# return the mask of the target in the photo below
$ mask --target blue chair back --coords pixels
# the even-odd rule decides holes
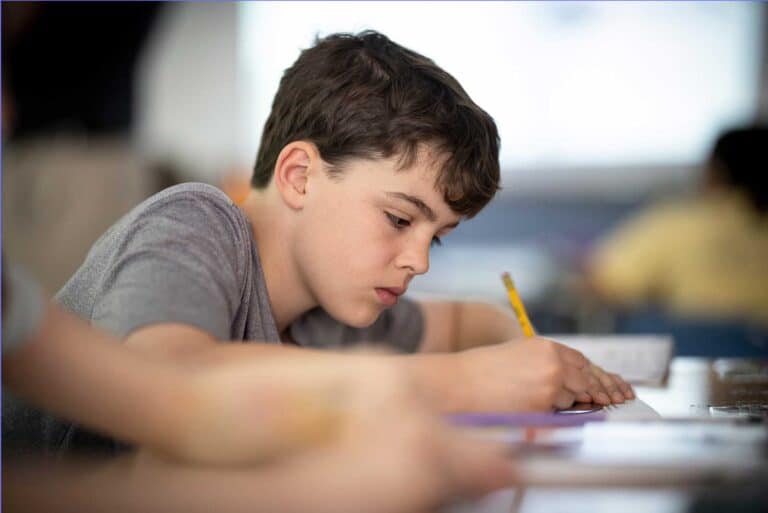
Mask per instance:
[[[679,356],[723,357],[768,357],[768,328],[734,320],[718,320],[694,318],[678,318],[657,310],[646,310],[621,314],[617,317],[616,332],[630,334],[664,333],[672,335],[675,342],[675,354]]]

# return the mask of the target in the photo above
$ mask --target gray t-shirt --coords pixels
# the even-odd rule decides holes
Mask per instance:
[[[144,201],[110,228],[92,247],[84,263],[56,296],[57,301],[67,309],[122,338],[139,328],[156,323],[182,323],[198,327],[222,341],[258,341],[280,343],[251,226],[243,212],[219,189],[205,184],[189,183],[169,188]],[[291,326],[291,336],[298,345],[310,347],[345,347],[361,342],[382,343],[403,352],[415,351],[422,336],[423,320],[418,304],[402,299],[395,307],[387,310],[368,328],[358,329],[340,324],[319,308],[310,311]],[[44,448],[49,449],[115,449],[114,444],[76,427],[47,417],[43,420]]]
[[[19,265],[7,262],[3,259],[2,274],[2,311],[2,352],[3,356],[11,352],[27,341],[36,332],[41,328],[46,304],[41,288],[33,278]]]

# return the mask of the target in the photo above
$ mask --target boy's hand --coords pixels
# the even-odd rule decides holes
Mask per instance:
[[[526,411],[541,411],[566,408],[577,402],[595,402],[599,404],[621,403],[634,397],[631,387],[618,376],[604,371],[593,364],[579,352],[563,345],[546,339],[536,337],[494,345],[475,348],[454,355],[460,360],[458,365],[461,385],[471,395],[462,401],[469,409],[479,411],[509,410]]]
[[[601,404],[622,403],[626,400],[634,399],[635,395],[631,386],[618,374],[607,372],[597,365],[590,363],[587,369],[587,375],[594,388],[598,389],[602,388],[604,394],[611,398],[607,403],[603,395],[601,401],[593,400]]]
[[[314,447],[334,444],[350,430],[350,426],[373,414],[364,403],[365,396],[376,404],[378,396],[392,392],[403,386],[392,374],[393,370],[384,361],[353,355],[336,355],[329,358],[291,356],[265,361],[251,359],[211,364],[189,373],[183,383],[180,397],[186,404],[178,409],[184,417],[172,431],[178,433],[169,455],[179,460],[219,464],[242,464],[264,462]]]
[[[315,488],[336,489],[347,495],[340,503],[360,501],[349,511],[394,512],[417,512],[432,511],[452,499],[482,495],[499,488],[513,486],[515,480],[514,463],[504,445],[484,440],[450,427],[427,407],[419,391],[413,388],[408,377],[400,372],[379,374],[375,366],[367,370],[360,368],[374,386],[365,388],[350,405],[353,411],[344,433],[336,444],[311,454],[305,461],[318,461],[318,473],[328,477],[329,483]],[[347,488],[339,487],[337,483],[351,483]],[[339,469],[329,473],[328,468]]]
[[[507,445],[488,440],[449,426],[425,407],[419,396],[398,377],[395,387],[384,378],[376,387],[366,404],[357,405],[358,412],[342,434],[332,443],[311,447],[268,465],[222,467],[181,465],[148,452],[141,452],[133,461],[130,486],[141,491],[139,498],[150,505],[173,505],[163,510],[185,510],[180,504],[201,504],[222,511],[252,511],[274,505],[285,511],[312,511],[318,513],[336,513],[340,511],[375,513],[420,513],[435,511],[453,500],[476,497],[515,484],[516,470]],[[97,499],[115,502],[111,494]],[[296,483],[302,483],[297,494]]]
[[[262,467],[290,469],[288,482],[305,482],[299,502],[310,508],[320,503],[354,505],[344,509],[355,511],[400,512],[429,510],[452,498],[478,495],[513,484],[513,463],[504,446],[477,439],[451,427],[429,409],[407,374],[391,359],[378,354],[354,353],[319,359],[285,357],[282,361],[230,363],[212,366],[196,374],[189,383],[188,414],[184,420],[178,446],[168,455],[177,460],[219,464],[246,464],[277,459],[279,464]],[[154,456],[144,451],[142,457],[154,462]]]
[[[177,407],[180,417],[168,431],[176,435],[169,450],[158,448],[166,456],[176,460],[227,465],[257,463],[317,451],[349,451],[361,454],[389,454],[393,469],[409,460],[409,472],[423,481],[430,472],[435,474],[428,484],[460,488],[466,491],[479,491],[504,484],[491,472],[478,472],[483,466],[498,468],[502,461],[498,452],[480,447],[482,443],[462,439],[432,413],[407,374],[387,355],[358,353],[336,354],[315,357],[286,357],[279,360],[230,362],[212,365],[193,372],[184,383]],[[472,460],[477,463],[472,473],[461,469],[471,451],[481,451]]]
[[[307,459],[316,463],[317,474],[327,477],[328,483],[315,483],[313,489],[322,491],[335,490],[338,496],[320,502],[352,505],[348,511],[364,511],[368,513],[392,513],[437,511],[452,500],[481,496],[497,489],[514,486],[516,479],[515,463],[504,446],[448,427],[436,418],[426,415],[414,415],[412,410],[409,415],[390,417],[386,415],[379,417],[379,428],[361,432],[357,440],[346,443],[324,454],[312,453]],[[296,463],[304,464],[300,457]],[[301,482],[312,482],[308,479]]]

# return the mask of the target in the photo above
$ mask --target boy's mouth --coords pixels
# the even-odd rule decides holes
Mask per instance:
[[[382,303],[388,306],[392,306],[397,303],[398,297],[406,291],[402,288],[379,288],[378,286],[375,290],[379,298]]]

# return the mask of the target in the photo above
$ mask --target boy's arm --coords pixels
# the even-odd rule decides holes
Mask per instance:
[[[163,323],[150,325],[135,331],[123,340],[125,345],[151,358],[172,362],[193,369],[213,365],[239,362],[249,358],[258,358],[258,362],[289,356],[303,357],[310,359],[327,359],[340,353],[291,345],[250,341],[246,343],[239,341],[231,341],[221,342],[212,335],[194,326],[176,323]]]
[[[143,443],[157,446],[166,443],[162,427],[170,430],[169,418],[166,414],[166,405],[179,403],[181,398],[181,374],[169,366],[146,359],[140,355],[123,347],[112,337],[49,303],[46,308],[40,325],[19,347],[5,353],[2,360],[3,383],[20,396],[49,411],[99,430],[111,433],[126,441]]]
[[[301,356],[306,365],[317,363],[337,372],[382,359],[390,360],[413,380],[432,406],[442,411],[481,411],[485,410],[538,411],[569,407],[574,401],[619,402],[632,397],[630,388],[622,381],[614,382],[612,377],[606,374],[604,384],[591,371],[587,360],[576,351],[546,339],[534,338],[475,348],[455,353],[399,355],[388,355],[357,353],[349,354],[326,350],[316,350],[283,345],[251,343],[217,343],[213,337],[193,327],[167,324],[150,326],[137,331],[126,340],[128,344],[146,353],[194,367],[231,362],[262,362],[273,366],[288,357]]]
[[[311,451],[272,465],[215,467],[203,465],[187,466],[142,454],[107,460],[85,460],[46,462],[3,462],[3,510],[42,513],[61,511],[84,513],[111,511],[148,511],[175,512],[219,511],[233,513],[261,511],[330,513],[364,511],[368,513],[397,513],[435,510],[450,500],[483,495],[493,490],[515,484],[515,467],[505,447],[456,431],[421,411],[410,411],[407,406],[405,410],[386,411],[376,415],[374,423],[357,427],[327,450]],[[394,418],[397,422],[381,422],[381,418]]]
[[[572,402],[620,403],[635,397],[632,389],[620,376],[606,372],[593,364],[579,353],[558,343],[535,337],[525,340],[519,323],[507,309],[480,302],[445,302],[421,302],[425,326],[420,350],[424,353],[437,352],[456,352],[456,365],[462,370],[466,391],[471,392],[475,389],[484,390],[483,394],[470,398],[459,399],[458,404],[466,410],[468,400],[470,409],[486,408],[491,409],[540,409],[569,407]],[[436,389],[445,389],[451,386],[449,382],[435,387],[434,383],[454,379],[453,375],[447,377],[438,373],[430,374],[429,367],[416,365],[428,374],[426,382]],[[507,387],[506,395],[499,389],[503,384]],[[443,406],[452,409],[455,402]],[[500,368],[494,361],[504,362]],[[495,376],[493,384],[488,376]],[[454,397],[448,394],[443,400]],[[456,385],[451,388],[458,393]]]
[[[424,318],[424,334],[420,347],[420,352],[455,352],[478,346],[490,345],[521,338],[523,334],[519,323],[509,310],[489,303],[453,301],[433,301],[420,303]]]
[[[243,360],[244,344],[238,347],[215,344],[210,336],[192,327],[161,325],[146,329],[139,342],[127,347],[115,338],[52,304],[47,304],[39,326],[18,347],[7,350],[2,360],[3,383],[21,397],[53,413],[128,442],[148,447],[177,458],[212,463],[253,462],[318,443],[336,433],[343,409],[332,399],[339,387],[347,385],[363,394],[372,392],[362,377],[387,378],[389,367],[357,364],[342,368],[319,360],[320,352],[265,344],[248,344],[248,354],[260,357]],[[280,359],[269,359],[269,355],[280,355]],[[156,334],[156,344],[149,343]]]

